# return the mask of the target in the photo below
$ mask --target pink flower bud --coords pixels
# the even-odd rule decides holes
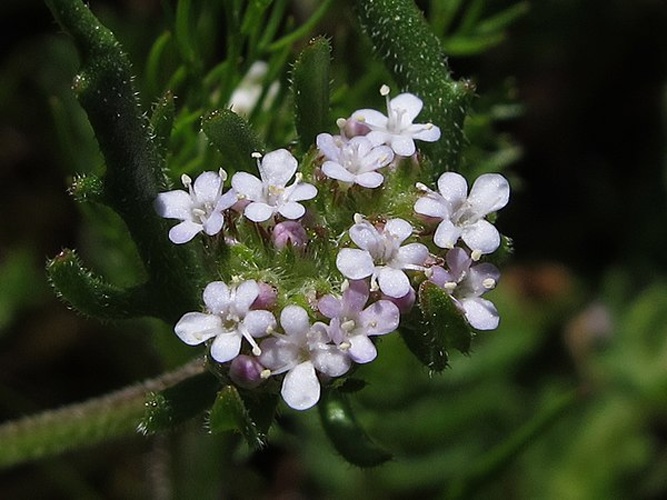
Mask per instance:
[[[388,300],[395,304],[398,308],[401,314],[408,314],[414,305],[416,298],[416,294],[414,289],[410,288],[408,292],[405,296],[398,298],[394,298],[383,294],[381,299]]]
[[[255,388],[261,384],[263,380],[262,375],[264,368],[256,358],[246,355],[241,354],[231,361],[229,372],[230,377],[234,383],[243,388],[250,389]]]
[[[362,122],[358,120],[352,119],[345,119],[341,118],[337,120],[337,124],[340,130],[340,135],[347,139],[350,139],[357,136],[365,136],[372,130]]]
[[[272,233],[272,238],[274,245],[279,249],[284,249],[288,244],[296,248],[304,248],[307,242],[307,235],[304,229],[299,222],[293,221],[284,221],[275,226]]]
[[[263,282],[258,282],[259,289],[259,293],[257,297],[251,305],[251,309],[256,310],[265,310],[272,309],[275,305],[277,297],[277,292],[275,288],[268,284]]]

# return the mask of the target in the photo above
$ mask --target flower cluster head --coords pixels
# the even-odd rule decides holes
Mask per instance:
[[[188,243],[200,233],[210,236],[225,232],[219,243],[224,246],[217,268],[221,274],[203,289],[202,310],[185,313],[174,327],[176,335],[188,345],[206,344],[212,359],[226,368],[230,381],[247,390],[277,390],[269,379],[278,380],[282,398],[292,409],[305,410],[318,403],[323,385],[378,357],[378,339],[400,329],[417,316],[410,314],[425,283],[455,305],[452,310],[476,330],[496,329],[500,317],[493,303],[483,296],[497,285],[501,273],[485,258],[501,246],[501,236],[488,217],[509,202],[509,183],[499,174],[480,175],[470,190],[464,177],[451,171],[440,175],[435,191],[421,181],[415,140],[437,141],[441,130],[433,123],[414,123],[423,107],[421,99],[407,92],[390,99],[386,85],[380,91],[387,101],[387,114],[367,108],[353,112],[349,118],[337,120],[338,135],[323,132],[316,137],[316,152],[305,156],[301,165],[287,148],[256,155],[257,173],[237,171],[231,176],[230,186],[225,192],[226,172],[203,172],[193,183],[187,175],[182,178],[186,189],[160,193],[154,205],[159,216],[181,221],[169,230],[169,239],[176,244]]]

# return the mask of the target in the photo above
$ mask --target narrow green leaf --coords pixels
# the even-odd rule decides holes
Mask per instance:
[[[71,250],[63,250],[59,255],[49,261],[46,268],[49,279],[57,294],[64,300],[84,315],[104,320],[128,318],[151,315],[152,310],[143,288],[122,289],[108,283],[101,277],[96,275],[84,268],[75,251]]]
[[[327,130],[330,125],[329,115],[330,79],[329,73],[330,63],[330,44],[324,37],[317,37],[311,41],[301,53],[295,63],[292,74],[292,88],[294,96],[296,110],[296,127],[299,137],[300,149],[305,152],[314,144],[317,134]]]
[[[145,434],[149,434],[168,430],[191,419],[211,407],[215,399],[219,386],[218,379],[209,372],[204,372],[182,381],[177,384],[162,391],[149,393],[146,399],[144,416],[139,426],[139,431]]]
[[[218,148],[223,158],[223,166],[230,173],[238,171],[256,171],[256,161],[251,154],[255,152],[263,152],[265,147],[257,135],[244,119],[229,109],[211,111],[202,120],[202,129],[211,142]]]
[[[358,13],[361,25],[371,40],[376,53],[394,77],[401,90],[412,92],[423,100],[424,108],[418,118],[421,123],[431,122],[440,127],[442,133],[440,141],[432,143],[419,143],[420,148],[433,161],[437,175],[446,170],[457,170],[464,142],[463,131],[463,122],[475,88],[468,82],[457,82],[453,80],[446,64],[446,54],[439,39],[431,30],[420,11],[412,0],[358,0]]]
[[[319,413],[324,431],[342,457],[352,464],[361,467],[374,467],[384,463],[392,458],[391,454],[374,443],[357,421],[353,413],[348,400],[345,395],[332,387],[323,391],[318,406]]]

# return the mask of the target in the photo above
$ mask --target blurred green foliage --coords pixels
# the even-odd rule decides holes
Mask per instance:
[[[502,316],[501,328],[473,339],[470,356],[453,353],[444,374],[430,374],[410,355],[398,335],[381,339],[377,361],[357,370],[369,385],[348,397],[358,419],[379,446],[392,451],[395,459],[379,469],[357,470],[338,457],[327,440],[315,412],[281,414],[266,449],[254,453],[235,434],[203,434],[200,421],[148,440],[139,436],[0,472],[0,498],[217,498],[253,498],[298,492],[312,498],[568,498],[662,498],[667,491],[667,283],[664,179],[667,49],[662,27],[667,16],[660,1],[512,2],[501,0],[418,1],[451,55],[449,63],[456,77],[472,77],[478,90],[464,131],[468,144],[462,161],[472,176],[509,167],[515,198],[498,225],[516,241],[517,253],[493,296]],[[99,325],[68,312],[46,292],[43,258],[57,254],[62,246],[77,246],[84,260],[117,286],[135,285],[143,277],[138,258],[119,218],[107,209],[67,199],[65,176],[102,174],[103,165],[89,125],[68,87],[79,63],[71,45],[55,34],[49,14],[41,2],[3,2],[0,12],[7,43],[0,65],[0,147],[2,220],[0,226],[0,416],[4,420],[97,395],[184,363],[190,355],[165,325],[150,320]],[[225,17],[217,1],[92,3],[93,9],[117,35],[131,59],[146,113],[173,92],[173,131],[164,138],[171,183],[181,174],[219,167],[225,160],[200,131],[203,112],[223,107],[255,58],[268,61],[267,82],[279,80],[281,89],[270,103],[266,84],[259,105],[247,119],[271,149],[295,140],[286,64],[297,52],[283,42],[318,4],[278,0],[262,11],[263,2],[234,2],[240,17]],[[378,105],[380,84],[392,81],[355,23],[351,0],[317,18],[317,32],[332,37],[332,116],[347,116],[353,109]],[[21,18],[35,21],[28,32],[11,36],[7,24]],[[522,433],[531,439],[515,450],[498,447]],[[501,467],[493,461],[505,452]]]

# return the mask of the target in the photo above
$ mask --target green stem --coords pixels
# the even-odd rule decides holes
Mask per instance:
[[[0,425],[0,469],[55,455],[78,448],[95,444],[109,439],[135,434],[145,411],[146,393],[159,391],[204,372],[204,364],[200,358],[177,370],[126,388],[105,396],[51,411],[9,422]]]
[[[402,89],[414,93],[424,101],[424,108],[419,117],[420,121],[429,121],[440,127],[442,134],[440,140],[434,143],[420,143],[420,147],[430,158],[439,173],[446,170],[457,170],[464,142],[463,124],[474,90],[469,82],[457,82],[453,80],[445,61],[446,57],[441,41],[432,31],[412,0],[357,0],[360,24],[371,40],[375,50]]]

